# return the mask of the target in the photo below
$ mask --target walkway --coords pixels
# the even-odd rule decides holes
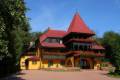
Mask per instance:
[[[22,72],[9,78],[10,79],[4,79],[7,80],[120,80],[120,78],[114,78],[108,77],[106,74],[108,73],[106,71],[102,71],[88,70],[82,70],[79,72],[52,72],[48,71],[50,72],[38,70],[27,70],[29,71],[23,70]]]

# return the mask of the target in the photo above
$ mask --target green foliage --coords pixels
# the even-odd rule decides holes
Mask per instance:
[[[38,39],[41,34],[42,36],[42,32],[32,32],[31,35],[31,39],[34,39],[34,41]]]
[[[106,50],[106,56],[110,58],[109,59],[116,68],[116,70],[120,70],[120,34],[110,31],[111,32],[106,32],[103,37],[102,41],[101,41],[104,46],[105,46]]]
[[[28,46],[30,41],[30,34],[29,32],[30,28],[28,22],[28,20],[25,14],[27,10],[27,8],[25,6],[24,0],[0,0],[0,77],[16,71],[17,70],[19,69],[16,67],[20,66],[17,64],[19,60],[20,53],[24,50],[25,50],[26,46]],[[4,75],[1,75],[2,74]]]
[[[111,77],[118,78],[120,78],[120,73],[112,72],[114,71],[109,71],[108,75]]]

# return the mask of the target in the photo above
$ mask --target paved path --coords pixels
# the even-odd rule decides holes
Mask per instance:
[[[27,70],[29,71],[23,70],[22,72],[16,75],[12,76],[8,79],[4,79],[7,80],[120,80],[120,78],[114,78],[108,77],[106,74],[108,73],[106,71],[102,71],[88,70],[82,70],[79,72],[50,72],[38,70]]]

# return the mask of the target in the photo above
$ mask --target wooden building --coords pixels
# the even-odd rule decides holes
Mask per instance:
[[[49,29],[46,31],[40,36],[39,37],[35,44],[35,54],[33,55],[29,55],[29,51],[21,57],[20,63],[21,65],[21,69],[35,69],[52,68],[63,68],[72,67],[76,67],[84,69],[100,69],[101,59],[102,58],[104,57],[103,52],[104,54],[104,48],[93,39],[93,37],[95,34],[93,31],[88,28],[88,27],[81,18],[78,12],[74,16],[72,21],[67,31],[54,30],[50,29]],[[28,55],[26,55],[27,53]]]

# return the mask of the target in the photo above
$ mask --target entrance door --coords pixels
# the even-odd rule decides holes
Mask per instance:
[[[90,64],[88,60],[84,59],[80,59],[80,67],[83,69],[90,69]]]
[[[27,59],[25,60],[25,64],[26,70],[27,70],[29,66],[29,60]]]
[[[65,63],[66,67],[72,67],[72,62],[69,58]]]

